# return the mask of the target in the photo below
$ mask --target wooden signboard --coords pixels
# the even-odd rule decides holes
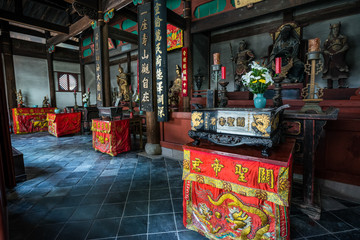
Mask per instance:
[[[153,101],[152,66],[152,49],[151,47],[152,43],[151,39],[152,39],[151,11],[151,2],[139,5],[138,10],[138,23],[140,24],[139,31],[139,78],[140,100],[140,107],[142,111],[147,111],[151,112],[155,110],[153,110]]]
[[[155,55],[156,77],[156,90],[157,94],[158,120],[160,122],[164,122],[168,121],[168,90],[167,79],[168,79],[167,68],[167,9],[165,0],[154,0],[154,26],[155,34],[154,38],[155,46]]]

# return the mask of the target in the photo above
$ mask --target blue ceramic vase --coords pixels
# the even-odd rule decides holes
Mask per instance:
[[[84,107],[88,107],[88,105],[85,101],[84,106]]]
[[[254,104],[255,108],[265,108],[266,104],[266,99],[263,95],[263,93],[258,93],[254,99]]]

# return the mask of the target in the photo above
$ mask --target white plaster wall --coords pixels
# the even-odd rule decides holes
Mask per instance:
[[[57,72],[62,72],[73,73],[78,75],[78,90],[76,94],[76,97],[77,105],[80,106],[82,105],[81,87],[80,74],[80,64],[76,63],[63,62],[59,61],[53,61],[54,75],[55,83],[56,97],[57,107],[62,109],[66,107],[67,106],[74,106],[75,104],[75,97],[73,92],[60,92],[58,91],[58,87]]]
[[[17,90],[21,89],[24,99],[24,104],[29,107],[32,107],[33,105],[37,105],[41,108],[44,96],[50,96],[49,85],[47,63],[47,59],[42,59],[13,55],[14,64],[15,78]]]

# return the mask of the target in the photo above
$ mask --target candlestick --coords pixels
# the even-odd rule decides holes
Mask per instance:
[[[90,92],[90,88],[88,88],[88,92]]]
[[[221,67],[221,69],[222,79],[226,79],[226,67],[222,66],[224,67]]]
[[[220,65],[220,53],[214,53],[213,56],[214,65]]]
[[[280,74],[281,73],[282,59],[281,57],[277,57],[279,58],[275,58],[275,72],[276,74]]]

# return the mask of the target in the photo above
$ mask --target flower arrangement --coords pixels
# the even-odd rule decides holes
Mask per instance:
[[[89,99],[89,94],[88,93],[84,93],[82,97],[82,102],[84,103],[88,103]]]
[[[245,86],[249,88],[254,94],[264,93],[268,87],[270,85],[274,83],[268,69],[259,65],[259,64],[254,61],[248,65],[251,67],[251,68],[249,72],[242,76],[242,81],[244,85]]]

